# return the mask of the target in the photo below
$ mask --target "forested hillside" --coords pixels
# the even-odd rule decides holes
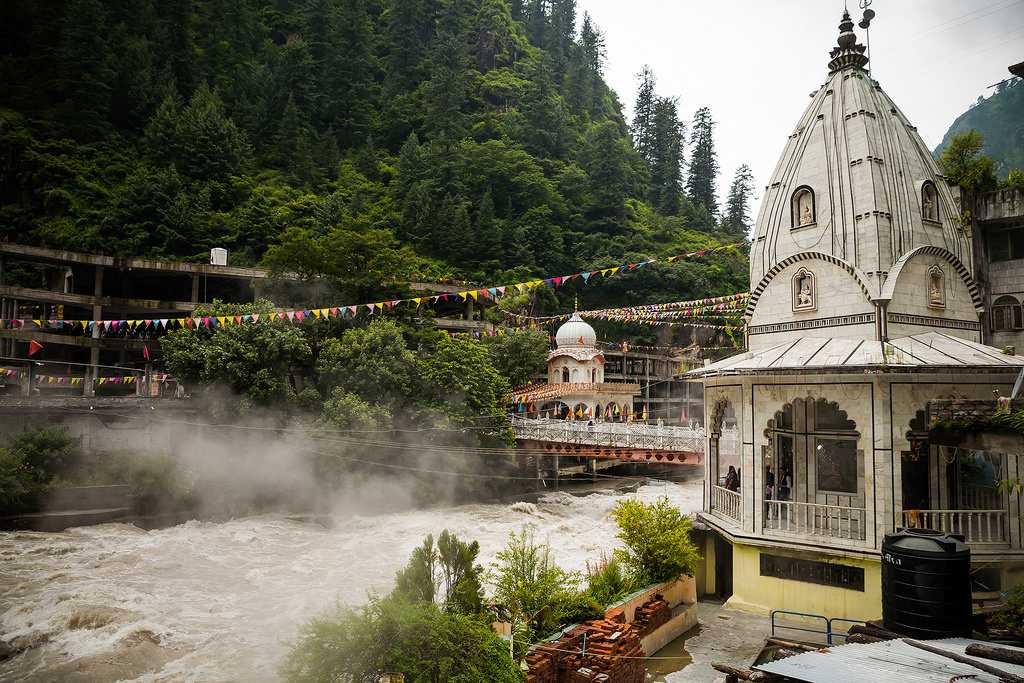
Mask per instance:
[[[0,4],[0,230],[5,239],[85,251],[205,260],[211,246],[228,248],[232,264],[260,264],[336,281],[342,289],[364,293],[388,277],[463,278],[492,282],[527,274],[569,272],[744,238],[749,220],[750,170],[738,174],[723,217],[717,213],[712,115],[704,108],[687,136],[674,99],[655,95],[653,75],[645,71],[637,101],[638,119],[631,128],[601,74],[605,57],[601,32],[573,0],[68,0],[8,0]],[[747,287],[745,257],[732,253],[681,269],[655,268],[606,292],[614,300],[685,298],[738,291]],[[688,138],[695,150],[688,178],[683,173]]]
[[[984,142],[984,152],[995,161],[995,174],[1002,180],[1012,169],[1024,169],[1024,79],[1012,78],[996,87],[996,92],[987,98],[981,96],[973,106],[957,118],[946,133],[941,144],[934,150],[937,159],[955,135],[975,129],[982,135]]]

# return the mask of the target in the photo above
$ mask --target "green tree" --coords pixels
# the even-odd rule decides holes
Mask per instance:
[[[651,125],[652,134],[650,144],[650,184],[649,197],[654,208],[666,215],[678,215],[681,211],[683,192],[682,184],[683,150],[685,133],[684,126],[679,118],[676,99],[658,97],[654,102]]]
[[[620,501],[611,512],[619,528],[617,536],[625,544],[624,548],[616,549],[615,556],[639,582],[646,584],[670,581],[682,575],[692,575],[700,558],[698,551],[690,539],[691,522],[664,497],[651,504],[632,499]]]
[[[750,206],[754,190],[752,170],[746,164],[742,164],[736,171],[729,192],[726,204],[726,214],[722,222],[723,231],[743,236],[749,232],[751,223]]]
[[[702,107],[695,112],[691,127],[691,155],[689,173],[687,180],[687,190],[690,201],[695,205],[702,205],[713,218],[718,215],[718,202],[716,194],[716,188],[719,169],[713,136],[714,123],[709,107]]]
[[[242,409],[249,405],[286,405],[290,398],[288,375],[292,367],[304,364],[312,357],[309,345],[298,326],[276,322],[273,318],[274,304],[266,300],[258,300],[252,304],[227,304],[217,301],[196,309],[192,319],[211,316],[217,324],[209,329],[196,323],[197,329],[172,330],[161,338],[161,348],[168,370],[184,382],[208,391],[226,387],[243,400]],[[234,325],[234,316],[250,316],[259,315],[258,320],[250,320]],[[221,324],[216,317],[231,318],[231,324]]]
[[[112,88],[116,74],[110,65],[111,59],[106,36],[108,32],[107,13],[103,2],[99,0],[71,0],[67,5],[62,24],[60,46],[56,59],[60,74],[58,85],[65,93],[65,116],[74,132],[88,138],[98,137],[109,128]]]
[[[338,387],[373,404],[393,406],[408,400],[413,391],[417,368],[417,359],[407,347],[400,328],[392,319],[379,318],[366,327],[346,330],[341,337],[326,340],[317,359],[317,371],[322,392],[328,396]]]
[[[328,399],[322,405],[322,418],[331,426],[342,430],[367,431],[379,429],[388,425],[391,420],[391,415],[385,407],[371,404],[356,394],[345,391],[344,387],[337,386],[333,388]]]
[[[484,569],[477,562],[480,547],[477,542],[464,542],[447,530],[442,530],[435,545],[433,535],[428,535],[421,546],[414,549],[407,566],[396,574],[396,586],[392,596],[405,601],[436,604],[446,612],[471,615],[481,615],[483,592],[481,581]]]
[[[402,673],[408,683],[476,683],[482,681],[497,683],[519,683],[522,679],[503,642],[482,620],[462,614],[448,614],[429,603],[413,603],[392,599],[374,599],[361,610],[342,609],[335,615],[316,618],[305,626],[282,668],[281,674],[290,683],[330,681],[375,681],[381,671]]]
[[[984,143],[982,135],[974,129],[953,136],[939,158],[939,165],[944,175],[952,182],[968,190],[977,192],[995,189],[997,182],[995,174],[995,165],[992,159],[983,153]]]
[[[511,330],[507,334],[484,338],[492,364],[507,380],[512,388],[525,385],[545,369],[550,344],[547,335],[540,332],[525,330]]]
[[[655,106],[657,98],[655,91],[656,79],[649,65],[645,65],[638,77],[640,81],[633,110],[632,132],[635,149],[648,165],[650,169],[654,164],[653,152],[655,132],[654,127]]]
[[[511,532],[506,547],[496,555],[497,562],[493,563],[490,579],[494,592],[494,598],[505,610],[512,626],[513,635],[519,640],[510,643],[510,649],[519,659],[526,645],[553,632],[559,623],[557,609],[567,592],[573,592],[578,584],[578,577],[561,569],[552,559],[550,545],[536,543],[532,535],[524,529],[517,534]]]
[[[494,428],[477,431],[480,437],[486,439],[497,439],[507,443],[512,438],[503,406],[504,401],[510,390],[508,382],[491,362],[487,349],[480,341],[461,336],[441,337],[431,352],[418,360],[421,376],[425,384],[425,400],[445,412],[455,425],[469,425],[478,426],[482,417],[490,418]]]

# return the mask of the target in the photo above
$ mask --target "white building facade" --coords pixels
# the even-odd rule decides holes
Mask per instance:
[[[880,617],[880,550],[884,535],[898,527],[930,524],[966,536],[976,560],[999,568],[1000,587],[1024,582],[1020,498],[995,489],[995,480],[1024,474],[1020,456],[949,452],[928,443],[927,402],[941,398],[992,398],[994,390],[1008,395],[1024,359],[982,344],[985,306],[973,276],[971,234],[962,223],[954,195],[914,127],[868,73],[864,47],[858,43],[848,14],[844,14],[826,82],[817,89],[789,139],[764,195],[751,244],[751,300],[746,312],[749,351],[690,373],[704,379],[708,436],[703,519],[713,533],[706,549],[709,580],[737,606],[760,610],[781,609],[860,619]],[[722,448],[722,426],[735,424],[740,432],[734,447]],[[739,470],[739,491],[724,485],[729,466]]]

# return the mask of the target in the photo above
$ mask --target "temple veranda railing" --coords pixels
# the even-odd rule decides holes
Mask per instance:
[[[703,454],[705,447],[705,433],[703,427],[697,426],[655,425],[640,423],[595,422],[591,424],[583,421],[557,420],[546,418],[524,418],[513,415],[512,426],[516,439],[584,445],[627,448],[637,448]]]
[[[711,485],[711,509],[712,513],[725,519],[740,524],[742,523],[742,497],[740,493],[717,485]]]
[[[1006,510],[993,509],[983,510],[906,510],[902,512],[903,527],[931,529],[945,533],[963,535],[968,544],[1005,544],[1009,542],[1008,527],[1008,514]]]
[[[860,508],[791,501],[766,500],[763,522],[763,528],[770,533],[788,535],[825,537],[855,540],[865,540],[866,509]]]

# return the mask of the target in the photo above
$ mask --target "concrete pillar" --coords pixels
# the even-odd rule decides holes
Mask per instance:
[[[191,303],[199,303],[199,292],[200,280],[198,271],[192,274]]]
[[[468,295],[465,303],[464,314],[464,320],[473,320],[474,312],[474,303],[472,299]]]
[[[99,341],[101,336],[101,327],[98,323],[93,326],[92,337],[94,344],[90,349],[90,367],[83,381],[83,396],[95,396],[95,380],[98,375],[98,368],[100,353]],[[103,316],[103,309],[97,300],[103,296],[103,280],[105,270],[103,266],[96,266],[95,275],[94,295],[97,299],[93,306],[92,320],[99,321]]]

